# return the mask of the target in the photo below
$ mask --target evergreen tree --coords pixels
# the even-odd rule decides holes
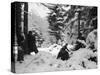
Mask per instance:
[[[76,37],[79,38],[82,36],[80,35],[84,35],[86,39],[88,33],[92,30],[91,29],[93,30],[93,28],[97,28],[97,24],[94,26],[93,27],[93,23],[91,24],[92,19],[96,18],[96,19],[97,20],[96,16],[97,16],[97,9],[98,8],[94,7],[95,8],[87,6],[83,6],[67,5],[59,4],[55,4],[51,6],[46,5],[48,6],[45,6],[49,8],[51,12],[49,14],[48,12],[48,16],[47,19],[48,17],[49,27],[49,33],[54,36],[56,37],[57,42],[61,39],[62,41],[62,33],[66,33],[64,32],[69,31],[70,39],[74,34],[78,36]],[[69,10],[66,10],[66,8],[67,8],[70,7]],[[93,15],[93,11],[95,12]],[[96,24],[97,22],[96,20],[95,22]],[[66,36],[65,38],[67,38]]]
[[[52,11],[49,13],[48,19],[50,32],[49,30],[49,32],[50,34],[55,36],[58,44],[58,40],[61,39],[61,33],[65,25],[64,24],[64,16],[67,16],[65,14],[65,10],[63,10],[62,5],[57,4],[57,6],[56,4],[53,8],[49,9]]]

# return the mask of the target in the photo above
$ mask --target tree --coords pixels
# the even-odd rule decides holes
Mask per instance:
[[[96,11],[97,11],[95,7],[83,6],[68,5],[60,4],[54,4],[50,6],[49,5],[49,4],[46,5],[44,4],[47,8],[51,10],[50,14],[49,12],[48,14],[49,30],[49,32],[50,34],[55,36],[57,41],[57,43],[59,39],[63,39],[62,38],[61,34],[67,32],[65,31],[69,31],[70,38],[72,38],[74,35],[78,37],[75,39],[82,37],[79,35],[84,35],[86,39],[87,34],[91,31],[91,29],[95,28],[94,27],[90,25],[92,24],[90,24],[93,18],[97,16],[96,12],[94,15],[93,12],[93,11],[91,13],[91,9],[92,10]],[[67,8],[70,7],[67,11],[66,8]],[[96,29],[96,26],[95,27]]]
[[[65,13],[66,12],[62,7],[62,5],[56,4],[56,6],[55,4],[53,8],[50,8],[51,12],[47,15],[50,15],[48,16],[49,28],[50,29],[49,32],[50,34],[55,36],[56,38],[57,43],[56,41],[57,44],[58,42],[58,40],[63,39],[61,37],[61,33],[65,25],[64,23],[65,17],[66,16]]]

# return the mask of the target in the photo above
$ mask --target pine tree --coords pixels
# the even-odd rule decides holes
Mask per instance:
[[[61,39],[61,33],[65,25],[64,24],[64,16],[67,16],[65,14],[65,10],[63,10],[62,5],[57,4],[57,6],[56,4],[53,8],[49,9],[52,11],[49,13],[48,19],[49,25],[49,30],[50,28],[49,32],[50,34],[55,36],[56,38],[57,43],[56,41],[57,44],[59,42],[57,41]]]
[[[95,9],[95,8],[87,6],[80,6],[70,5],[58,4],[54,4],[51,6],[47,6],[49,5],[45,6],[49,8],[51,12],[47,14],[49,15],[48,16],[47,19],[48,17],[49,27],[49,33],[54,36],[56,37],[57,42],[61,39],[62,41],[62,35],[60,34],[67,32],[65,31],[69,31],[70,38],[73,37],[74,34],[78,36],[76,37],[79,38],[82,36],[80,35],[84,35],[86,39],[87,34],[92,30],[90,29],[93,29],[90,23],[91,23],[93,17],[95,17],[97,16],[93,14],[94,13],[90,11],[93,9]],[[66,8],[67,8],[70,7],[69,10],[66,10]],[[91,16],[91,12],[92,14],[93,16]],[[66,36],[65,38],[67,38]],[[96,26],[95,27],[96,29]]]

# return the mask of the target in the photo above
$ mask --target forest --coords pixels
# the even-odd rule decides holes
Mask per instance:
[[[97,31],[98,26],[97,23],[98,23],[97,18],[98,17],[97,12],[97,7],[93,6],[86,6],[74,5],[58,4],[44,3],[40,3],[42,6],[49,10],[46,17],[45,16],[47,23],[48,21],[48,25],[47,29],[43,29],[47,31],[45,31],[42,31],[38,24],[42,25],[46,23],[44,23],[42,24],[43,21],[42,20],[37,18],[38,17],[34,17],[30,19],[29,18],[33,16],[30,16],[28,19],[33,28],[30,27],[32,32],[34,33],[35,31],[36,44],[38,52],[38,53],[33,52],[32,51],[30,55],[24,55],[24,59],[23,63],[19,64],[21,63],[16,62],[16,73],[20,73],[35,72],[61,71],[70,70],[77,70],[92,69],[96,69],[98,65],[97,50],[97,42],[98,38]],[[35,21],[36,21],[41,21],[40,23],[38,22],[37,25]],[[37,20],[34,19],[36,18]],[[44,33],[44,32],[45,32],[45,36]]]

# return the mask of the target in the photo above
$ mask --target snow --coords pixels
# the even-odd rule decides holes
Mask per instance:
[[[74,50],[70,57],[67,61],[63,61],[60,59],[56,59],[56,56],[54,54],[56,53],[52,53],[55,51],[52,50],[51,52],[51,50],[48,52],[49,49],[48,48],[44,48],[40,48],[41,52],[40,50],[39,53],[34,55],[35,54],[31,55],[28,55],[24,56],[24,60],[23,63],[19,64],[21,63],[16,62],[16,73],[25,73],[40,72],[45,72],[56,71],[60,71],[73,70],[77,70],[92,69],[96,69],[97,67],[97,63],[88,59],[91,57],[97,57],[97,52],[93,52],[92,50],[84,48],[80,48],[79,50],[75,51]],[[45,49],[46,49],[48,50],[46,51]]]
[[[93,68],[97,68],[97,65],[96,62],[90,61],[90,60],[88,60],[90,57],[94,57],[95,55],[98,55],[92,51],[92,50],[84,48],[80,49],[78,51],[73,52],[72,56],[71,56],[71,58],[67,61],[67,65],[71,65],[71,70],[74,67],[74,69],[78,69],[80,67],[81,70],[83,68],[83,69],[93,69]],[[84,63],[84,66],[83,65],[82,63]],[[85,66],[85,67],[84,67]]]
[[[50,53],[55,56],[57,56],[62,46],[60,45],[54,44],[52,45],[48,48],[38,48],[39,51],[42,51]]]
[[[93,44],[95,49],[97,49],[97,30],[94,30],[90,32],[87,37],[86,42],[87,46],[89,47]]]
[[[70,51],[74,49],[75,46],[70,44],[68,44],[67,48],[69,49],[67,50],[71,50]]]
[[[95,58],[97,61],[97,50],[94,52],[93,50],[86,47],[87,48],[80,48],[80,49],[75,51],[75,49],[73,52],[74,45],[68,44],[67,48],[69,49],[69,53],[70,57],[69,59],[64,61],[60,59],[57,59],[57,56],[59,52],[62,47],[63,46],[56,44],[54,44],[52,45],[47,48],[38,48],[39,52],[40,53],[34,54],[36,53],[32,52],[31,55],[26,55],[25,54],[23,63],[16,62],[15,64],[16,68],[15,66],[16,70],[16,73],[28,73],[39,72],[43,72],[58,71],[74,70],[79,70],[92,69],[96,69],[97,67],[97,62],[89,59],[91,58]],[[95,42],[95,39],[93,38],[94,40],[88,40],[91,42],[91,41]],[[85,43],[84,42],[84,41],[81,40],[81,42]],[[90,37],[89,39],[91,39]]]

